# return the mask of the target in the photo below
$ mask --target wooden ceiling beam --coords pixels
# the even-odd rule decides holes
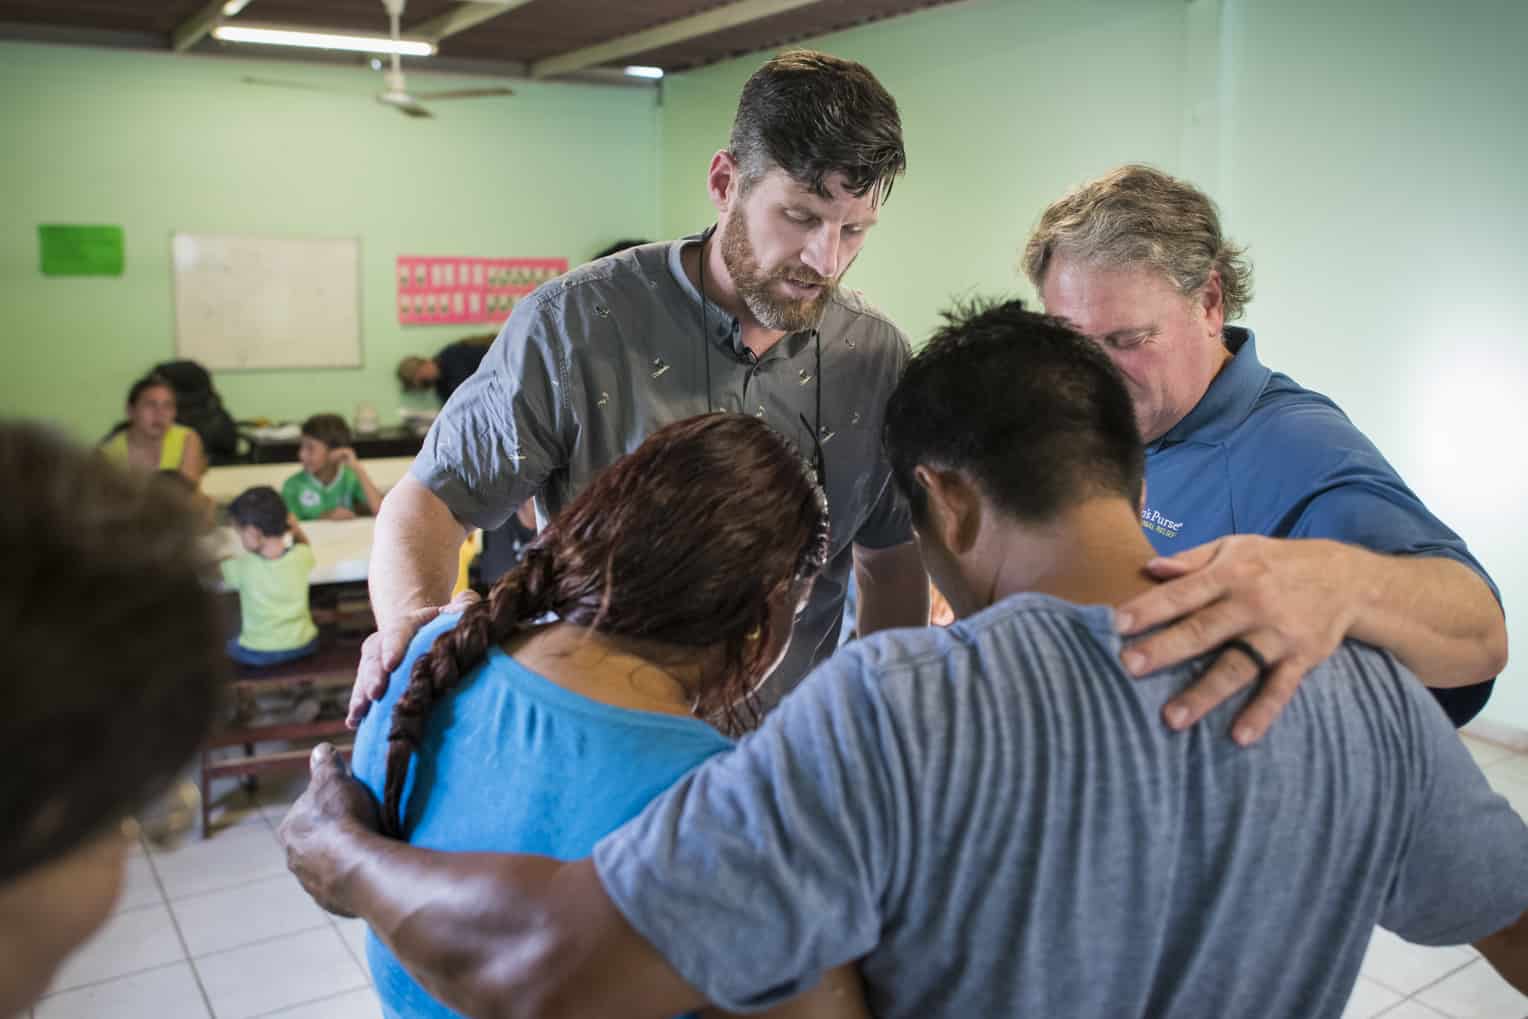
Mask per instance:
[[[736,0],[732,3],[647,29],[533,62],[530,68],[531,78],[544,78],[566,74],[708,35],[819,2],[819,0]]]
[[[507,13],[530,2],[530,0],[469,0],[438,16],[412,26],[408,30],[409,35],[437,42]]]
[[[223,19],[222,9],[226,0],[212,0],[173,30],[171,36],[172,50],[176,52],[184,52],[205,38]]]

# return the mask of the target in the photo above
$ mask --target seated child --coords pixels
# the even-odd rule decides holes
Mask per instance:
[[[299,460],[304,469],[290,477],[283,486],[282,497],[289,511],[300,520],[335,520],[352,519],[361,511],[375,516],[380,506],[381,495],[352,449],[350,430],[343,418],[334,414],[318,414],[304,422],[299,445]]]
[[[221,565],[223,581],[240,594],[241,632],[227,643],[228,652],[233,661],[252,666],[276,665],[310,655],[318,649],[318,631],[310,612],[308,579],[316,560],[303,532],[289,516],[281,497],[270,486],[260,486],[243,491],[229,506],[229,518],[247,554],[224,560]],[[294,543],[288,548],[285,537],[290,528]]]

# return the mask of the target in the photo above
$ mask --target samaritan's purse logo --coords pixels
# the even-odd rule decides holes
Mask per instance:
[[[1145,529],[1171,539],[1177,538],[1183,525],[1182,521],[1173,521],[1155,510],[1148,508],[1143,508],[1141,515],[1142,524]]]

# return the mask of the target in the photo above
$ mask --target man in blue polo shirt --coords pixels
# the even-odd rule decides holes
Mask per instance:
[[[1050,313],[1065,319],[1102,346],[1125,377],[1148,453],[1143,529],[1160,555],[1151,572],[1170,582],[1121,607],[1117,624],[1128,635],[1172,623],[1125,653],[1126,668],[1138,676],[1242,638],[1199,682],[1164,708],[1173,727],[1189,726],[1232,693],[1263,676],[1263,689],[1234,723],[1234,736],[1244,744],[1258,740],[1306,673],[1349,636],[1388,649],[1425,681],[1457,726],[1479,713],[1506,658],[1506,630],[1496,587],[1460,537],[1427,510],[1387,461],[1331,400],[1262,365],[1251,330],[1225,325],[1240,315],[1250,297],[1250,264],[1222,233],[1214,203],[1195,187],[1147,166],[1125,166],[1064,196],[1046,210],[1025,247],[1024,267]]]

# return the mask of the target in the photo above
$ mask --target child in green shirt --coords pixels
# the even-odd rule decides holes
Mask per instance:
[[[315,564],[314,554],[297,522],[289,517],[281,497],[268,485],[245,490],[229,507],[229,517],[247,554],[222,561],[221,568],[224,584],[240,593],[241,632],[227,643],[229,656],[241,664],[255,666],[282,664],[314,653],[318,647],[318,631],[309,608],[309,576]],[[294,542],[289,548],[285,540],[289,529]]]
[[[300,520],[350,520],[362,512],[375,515],[381,504],[381,495],[351,447],[351,433],[343,418],[334,414],[318,414],[304,422],[299,443],[299,459],[304,469],[290,477],[283,486],[282,498],[291,514]]]

